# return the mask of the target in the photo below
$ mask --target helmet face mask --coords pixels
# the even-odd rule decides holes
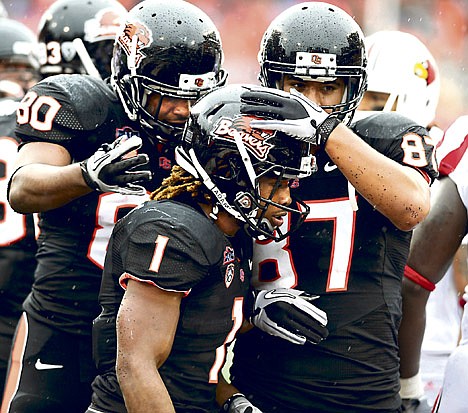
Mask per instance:
[[[223,54],[219,32],[209,17],[197,7],[185,1],[177,1],[162,0],[157,2],[151,1],[142,1],[129,12],[125,26],[117,37],[112,60],[112,82],[129,117],[140,122],[141,126],[150,135],[156,135],[162,142],[181,137],[182,127],[171,125],[158,118],[159,112],[149,112],[147,105],[149,96],[153,93],[158,93],[163,99],[174,98],[195,101],[209,91],[224,84],[227,76],[222,68]]]
[[[246,229],[251,236],[279,240],[285,238],[301,224],[307,215],[309,208],[299,200],[299,207],[282,205],[273,201],[276,191],[285,180],[293,181],[311,174],[314,159],[310,154],[310,145],[283,134],[284,133],[250,128],[250,122],[254,117],[240,114],[241,94],[249,85],[230,85],[216,90],[201,98],[193,108],[185,128],[181,146],[176,149],[176,160],[178,164],[203,182],[215,203],[244,224]],[[297,216],[297,224],[284,233],[272,227],[265,215],[269,206]],[[265,195],[260,192],[263,178],[269,178],[274,184],[271,193]]]
[[[258,57],[260,68],[259,79],[263,86],[275,88],[281,88],[284,74],[295,76],[307,81],[332,81],[338,78],[343,78],[346,88],[341,103],[322,107],[337,113],[339,119],[349,124],[366,88],[366,58],[364,44],[364,36],[358,24],[346,13],[337,7],[326,3],[316,2],[305,2],[289,8],[274,19],[263,36]]]
[[[105,78],[110,76],[110,57],[113,49],[115,37],[127,12],[125,8],[116,0],[89,0],[85,2],[78,0],[57,0],[44,12],[39,23],[38,33],[40,62],[40,71],[43,77],[58,74],[89,74],[96,77]]]

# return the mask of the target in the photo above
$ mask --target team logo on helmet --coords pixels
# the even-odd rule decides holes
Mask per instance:
[[[268,142],[275,134],[271,131],[250,128],[250,121],[256,118],[243,115],[235,117],[234,119],[223,117],[219,119],[212,133],[212,139],[218,139],[232,141],[234,140],[236,135],[240,135],[242,141],[247,149],[256,156],[259,160],[264,161],[267,157],[270,150],[274,145]]]
[[[84,40],[91,43],[103,40],[113,40],[117,34],[123,22],[123,16],[111,8],[101,10],[92,18],[86,21],[84,25]]]
[[[427,61],[416,63],[414,67],[414,74],[418,77],[423,79],[426,80],[427,84],[430,85],[434,80],[436,76],[435,70],[433,66],[429,60],[425,60]]]
[[[138,22],[133,22],[131,23],[127,22],[124,27],[123,31],[120,35],[117,40],[121,45],[128,57],[130,57],[132,52],[132,43],[136,35],[136,39],[135,62],[134,62],[135,67],[139,67],[140,62],[145,56],[142,50],[150,45],[153,41],[152,37],[152,33],[144,23]]]

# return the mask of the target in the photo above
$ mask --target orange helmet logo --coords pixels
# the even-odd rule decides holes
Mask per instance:
[[[319,55],[313,54],[311,57],[311,61],[313,64],[317,64],[318,65],[322,63],[322,59]]]
[[[127,56],[131,56],[132,44],[136,35],[136,47],[135,66],[138,67],[141,60],[145,55],[142,50],[150,45],[153,41],[151,32],[146,25],[139,22],[128,23],[127,22],[122,33],[120,35],[117,40],[121,44],[127,55]]]
[[[107,8],[99,11],[93,18],[86,21],[84,27],[85,33],[84,40],[92,42],[103,40],[113,40],[117,34],[123,22],[123,15],[118,13],[117,11],[111,8]]]

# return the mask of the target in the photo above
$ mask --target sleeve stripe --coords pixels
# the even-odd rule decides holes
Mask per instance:
[[[127,280],[130,279],[140,282],[146,283],[154,286],[161,289],[161,290],[173,292],[180,292],[184,293],[184,297],[188,296],[191,290],[186,290],[182,291],[171,289],[162,288],[154,282],[150,280],[145,280],[132,275],[126,272],[120,276],[119,281],[120,286],[125,290],[126,290],[127,284]]]

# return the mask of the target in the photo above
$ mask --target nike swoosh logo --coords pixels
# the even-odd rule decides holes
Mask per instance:
[[[324,167],[324,171],[326,172],[330,172],[336,169],[337,169],[337,165],[333,164],[329,162],[327,162]]]
[[[286,293],[284,292],[277,292],[277,290],[273,289],[274,290],[267,291],[264,296],[264,299],[271,299],[284,298],[288,298],[295,299],[295,295]]]
[[[59,369],[64,367],[63,365],[59,365],[47,364],[41,362],[38,358],[35,364],[35,368],[38,370],[44,370],[55,369]]]

